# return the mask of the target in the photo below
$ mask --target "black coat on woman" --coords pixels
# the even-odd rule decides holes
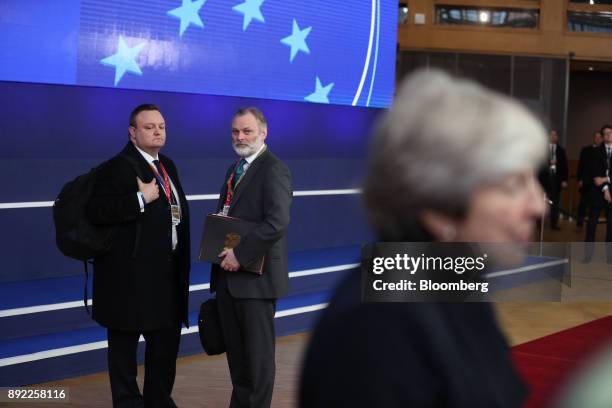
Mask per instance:
[[[338,287],[328,307],[323,313],[313,333],[305,356],[299,395],[300,407],[373,407],[516,408],[521,407],[527,395],[527,390],[512,365],[509,347],[498,326],[491,305],[487,303],[408,302],[384,303],[366,303],[361,300],[362,280],[359,272],[349,274]]]

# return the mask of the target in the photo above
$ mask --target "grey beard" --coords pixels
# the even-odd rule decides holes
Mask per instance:
[[[244,147],[238,147],[234,144],[233,147],[238,156],[245,158],[250,156],[254,154],[260,149],[263,144],[263,140],[262,142],[258,141],[256,141],[252,144]]]

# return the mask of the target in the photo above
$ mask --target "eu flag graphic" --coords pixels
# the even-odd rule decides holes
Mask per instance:
[[[322,0],[168,0],[145,1],[125,0],[74,0],[58,2],[51,0],[5,0],[0,23],[0,80],[40,82],[265,98],[307,102],[379,107],[390,105],[393,91],[397,26],[397,3],[389,0],[364,0],[349,2]],[[31,64],[44,52],[45,64]],[[45,8],[53,11],[53,25]],[[19,46],[15,45],[14,38],[20,38]]]

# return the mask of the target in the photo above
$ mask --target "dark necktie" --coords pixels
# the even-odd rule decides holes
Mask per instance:
[[[155,165],[157,172],[161,179],[162,177],[163,179],[163,172],[161,168],[161,166],[159,160],[153,160],[153,164]]]
[[[232,182],[232,188],[236,188],[235,187],[238,181],[241,177],[244,172],[244,166],[246,163],[246,161],[243,157],[239,162],[235,169],[234,176]]]

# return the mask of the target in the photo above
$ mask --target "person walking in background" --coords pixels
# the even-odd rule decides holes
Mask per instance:
[[[539,176],[540,182],[544,188],[547,196],[551,202],[550,213],[550,227],[555,230],[560,230],[558,223],[560,212],[560,207],[561,193],[563,189],[567,188],[568,182],[568,167],[565,149],[558,144],[559,137],[556,130],[550,130],[549,134],[548,161],[546,166],[541,169]]]
[[[612,265],[612,205],[611,186],[610,179],[612,175],[612,127],[608,125],[603,125],[602,132],[604,142],[595,149],[591,173],[593,177],[593,187],[591,190],[591,203],[585,239],[586,242],[584,262],[590,262],[593,256],[596,231],[600,213],[603,209],[606,220],[606,246],[607,262]]]
[[[592,168],[592,164],[595,158],[595,154],[596,148],[602,143],[602,135],[601,131],[598,131],[593,134],[593,143],[585,146],[581,149],[577,170],[577,178],[580,196],[580,200],[577,212],[577,219],[576,226],[578,231],[581,231],[583,226],[584,220],[590,201],[591,190],[593,187],[593,177],[591,173]]]

